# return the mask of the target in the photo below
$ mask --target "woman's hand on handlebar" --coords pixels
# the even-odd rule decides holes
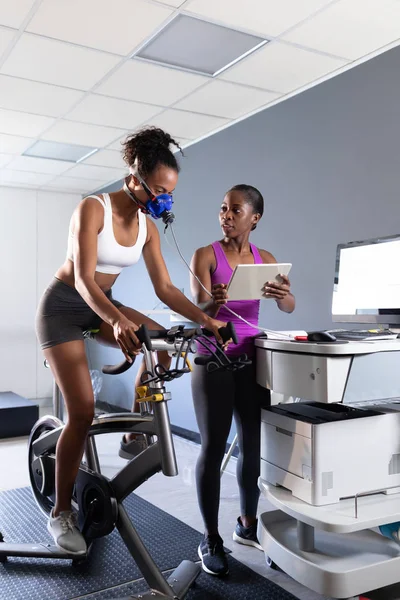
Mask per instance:
[[[204,328],[212,332],[218,343],[220,343],[225,349],[232,340],[231,339],[224,342],[219,331],[220,328],[225,328],[227,324],[224,322],[208,317],[203,324]]]
[[[129,362],[133,362],[131,357],[141,352],[141,344],[136,335],[135,332],[139,329],[137,325],[121,314],[121,318],[113,325],[113,332],[115,339],[120,347],[126,358]]]

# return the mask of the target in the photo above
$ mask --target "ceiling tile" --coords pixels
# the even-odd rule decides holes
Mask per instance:
[[[126,132],[126,134],[122,136],[122,137],[115,141],[111,144],[107,146],[107,150],[112,150],[120,152],[122,152],[123,148],[123,146],[122,145],[125,140],[129,134],[129,132]]]
[[[51,181],[54,177],[54,175],[43,174],[39,173],[10,170],[8,169],[4,169],[0,171],[0,184],[28,184],[33,186],[37,186],[44,185]]]
[[[111,70],[119,61],[119,57],[95,50],[71,45],[67,43],[49,39],[35,35],[24,33],[13,49],[0,71],[5,74],[11,75],[37,81],[83,90],[89,90]]]
[[[114,169],[109,167],[89,165],[83,164],[78,164],[69,171],[65,176],[68,177],[70,176],[76,178],[92,179],[97,180],[105,182],[109,181],[116,180],[122,177],[127,173],[127,169]]]
[[[158,0],[159,2],[163,2],[162,3],[175,8],[179,8],[185,1],[186,0]]]
[[[14,159],[8,166],[8,168],[17,171],[28,171],[37,173],[59,175],[76,164],[62,161],[21,156]]]
[[[66,112],[83,97],[83,92],[17,78],[4,75],[0,75],[0,107],[12,109],[20,111],[56,117],[62,116]]]
[[[0,107],[0,133],[4,133],[12,135],[18,135],[32,137],[36,137],[39,135],[54,123],[55,119],[48,117],[14,111],[2,109]]]
[[[159,27],[174,12],[166,7],[137,0],[84,0],[44,0],[27,28],[28,31],[70,42],[126,56],[130,53]],[[94,26],[87,26],[90,22]]]
[[[82,100],[68,115],[68,119],[82,122],[91,123],[116,127],[123,129],[133,129],[139,126],[143,122],[159,113],[164,108],[135,102],[113,98],[96,94],[91,94]]]
[[[228,123],[228,120],[211,116],[200,114],[181,111],[180,110],[168,109],[162,114],[152,120],[149,124],[160,127],[165,130],[173,137],[184,137],[187,139],[193,139],[201,136]]]
[[[1,168],[9,164],[14,158],[14,156],[10,154],[8,154],[0,153],[0,168]]]
[[[107,182],[103,180],[85,179],[66,177],[62,176],[52,180],[46,187],[61,190],[74,191],[83,193],[93,191],[100,188],[104,186]]]
[[[152,64],[148,62],[137,60],[129,60],[116,70],[96,91],[97,93],[142,102],[154,103],[158,105],[167,106],[179,100],[206,82],[209,78]]]
[[[28,14],[33,5],[35,0],[10,0],[8,1],[4,1],[0,3],[0,24],[4,25],[18,29],[22,24],[24,20]]]
[[[121,152],[113,150],[100,150],[79,164],[88,165],[94,165],[103,166],[121,169],[125,169],[125,164],[123,160]]]
[[[277,98],[280,95],[265,91],[230,83],[223,81],[216,80],[194,92],[189,96],[177,104],[175,108],[228,118],[235,119],[260,107],[267,104]]]
[[[65,143],[84,145],[95,147],[102,147],[108,144],[120,135],[121,131],[110,127],[103,127],[96,125],[75,122],[67,120],[59,120],[56,124],[43,135],[43,139]]]
[[[269,36],[276,36],[308,17],[321,8],[329,4],[330,0],[246,0],[246,2],[235,0],[192,0],[185,8],[186,12],[193,13],[240,29],[244,29]]]
[[[326,56],[274,41],[242,61],[221,75],[221,79],[272,90],[276,92],[287,93],[323,76],[345,65],[346,61]]]
[[[0,28],[0,58],[17,33],[17,30],[8,29],[1,27]]]
[[[34,143],[34,139],[4,134],[0,133],[0,153],[7,153],[15,155],[21,154],[23,152],[30,146]]]
[[[400,38],[400,0],[342,0],[286,35],[284,39],[312,48],[354,60]]]

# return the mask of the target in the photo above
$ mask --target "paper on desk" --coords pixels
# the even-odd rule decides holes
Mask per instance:
[[[283,331],[266,331],[264,332],[267,338],[269,339],[280,340],[284,340],[293,339],[297,336],[307,336],[307,332],[302,330],[287,330]]]

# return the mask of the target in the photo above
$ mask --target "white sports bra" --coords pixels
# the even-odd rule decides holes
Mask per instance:
[[[111,274],[119,274],[123,268],[137,263],[141,256],[143,247],[145,243],[147,235],[147,220],[145,215],[140,209],[138,212],[138,218],[139,222],[138,235],[136,242],[133,246],[128,247],[120,245],[115,238],[113,228],[111,200],[109,194],[105,193],[103,199],[98,196],[87,196],[96,199],[101,203],[104,208],[104,227],[98,235],[97,260],[96,272]],[[70,225],[68,241],[67,258],[74,262],[73,247],[74,234]]]

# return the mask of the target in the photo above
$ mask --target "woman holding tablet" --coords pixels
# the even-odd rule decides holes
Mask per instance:
[[[260,443],[261,407],[269,402],[269,391],[256,384],[255,363],[235,372],[208,373],[205,366],[195,365],[192,377],[192,391],[197,421],[201,436],[201,451],[196,468],[196,479],[199,504],[205,527],[205,535],[198,549],[204,571],[213,575],[227,575],[228,566],[222,540],[218,531],[218,516],[220,496],[220,471],[233,416],[236,423],[240,452],[237,464],[237,477],[240,493],[241,515],[238,519],[233,538],[236,542],[262,549],[257,538],[257,508],[259,496],[258,481],[260,469]],[[254,338],[257,330],[231,314],[226,307],[232,310],[254,326],[258,325],[260,300],[229,301],[227,285],[237,264],[264,264],[278,262],[270,252],[259,249],[249,242],[249,237],[263,215],[264,203],[261,193],[251,185],[237,185],[230,189],[223,200],[219,215],[219,220],[224,236],[222,240],[196,250],[192,260],[192,270],[201,283],[192,276],[191,284],[193,295],[198,305],[210,316],[225,321],[230,320],[235,324],[239,343],[226,349],[229,356],[236,356],[246,353],[251,359],[254,355]],[[281,275],[280,282],[265,282],[263,297],[274,299],[279,309],[289,313],[295,309],[295,300],[290,291],[290,282],[287,276]],[[211,299],[201,284],[213,295]],[[199,347],[199,352],[204,353],[205,349]]]

